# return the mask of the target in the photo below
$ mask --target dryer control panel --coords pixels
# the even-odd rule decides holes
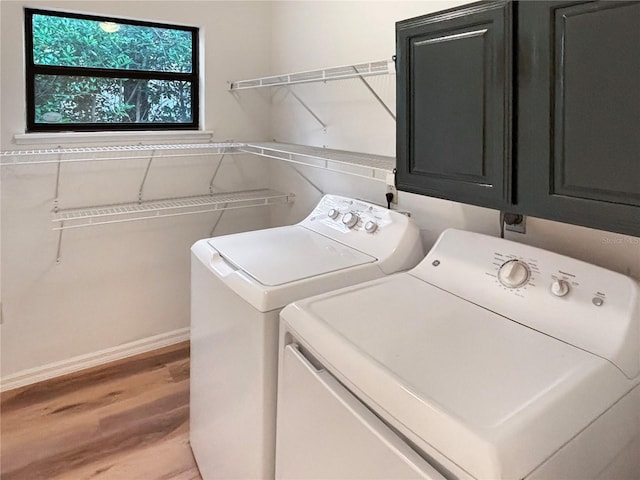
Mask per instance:
[[[380,261],[380,267],[387,273],[400,270],[405,270],[414,266],[425,256],[417,225],[406,215],[365,201],[334,195],[325,195],[311,213],[299,224],[374,257]]]
[[[640,374],[640,318],[639,285],[636,280],[621,274],[562,255],[507,240],[475,233],[450,229],[442,234],[427,257],[410,273],[436,286],[517,322],[609,360],[631,378]]]

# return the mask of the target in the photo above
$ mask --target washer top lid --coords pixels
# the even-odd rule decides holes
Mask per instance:
[[[269,286],[276,286],[364,264],[375,262],[377,259],[301,226],[294,225],[240,233],[212,238],[207,242],[227,260],[264,285]]]
[[[476,478],[524,478],[583,428],[600,415],[628,390],[630,382],[616,367],[606,360],[519,324],[444,291],[408,274],[400,274],[296,302],[283,310],[282,317],[296,338],[307,345],[337,376],[378,407],[373,407],[412,440],[438,451]]]

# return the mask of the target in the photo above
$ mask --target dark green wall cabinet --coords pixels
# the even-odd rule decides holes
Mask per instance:
[[[492,1],[467,5],[459,8],[400,22],[396,25],[397,57],[397,185],[401,190],[591,227],[640,236],[640,1],[569,2],[520,2]]]
[[[397,24],[397,183],[400,189],[422,194],[499,208],[509,203],[511,190],[510,173],[511,140],[510,136],[512,57],[511,6],[508,2],[473,5],[401,22]]]

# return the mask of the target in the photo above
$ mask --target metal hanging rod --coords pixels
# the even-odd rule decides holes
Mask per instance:
[[[227,154],[240,153],[238,148],[244,145],[243,143],[231,142],[221,142],[217,143],[187,144],[132,145],[76,148],[63,148],[32,150],[0,151],[0,166],[17,165],[30,165],[37,164],[118,160],[128,160],[145,158],[147,152],[162,151],[162,158],[207,156],[213,154]],[[183,151],[185,150],[203,150],[195,153],[163,153],[174,151]],[[121,155],[100,155],[105,153],[118,153]]]
[[[382,60],[380,61],[369,62],[352,65],[339,66],[301,72],[243,80],[229,82],[229,90],[233,91],[237,90],[305,83],[344,79],[358,77],[367,76],[395,74],[395,65],[393,60]]]

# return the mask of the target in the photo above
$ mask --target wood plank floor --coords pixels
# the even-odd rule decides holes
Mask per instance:
[[[7,480],[201,480],[188,441],[189,393],[189,344],[186,342],[137,356],[3,393],[0,400],[0,479]]]

